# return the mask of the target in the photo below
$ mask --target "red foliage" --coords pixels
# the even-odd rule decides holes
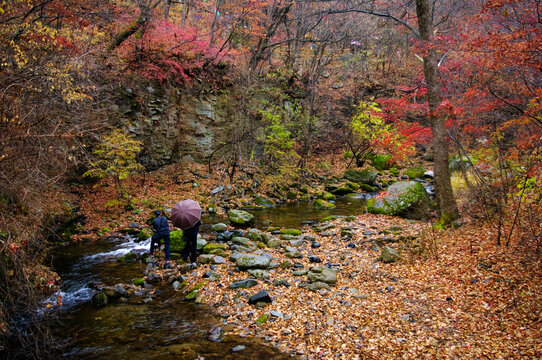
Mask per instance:
[[[142,37],[138,38],[134,36],[123,43],[119,51],[121,56],[130,64],[130,68],[146,78],[163,82],[169,81],[181,83],[186,83],[209,63],[211,62],[213,53],[208,42],[204,40],[195,27],[181,27],[164,19],[159,21],[151,22],[147,27]]]

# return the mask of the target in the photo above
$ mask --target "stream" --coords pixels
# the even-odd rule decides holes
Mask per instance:
[[[132,251],[137,252],[148,251],[150,240],[135,243],[131,237],[118,237],[72,245],[56,249],[53,253],[53,266],[62,279],[61,293],[63,306],[53,308],[57,316],[53,334],[63,344],[60,358],[65,359],[197,359],[258,359],[263,358],[282,359],[291,358],[289,354],[284,354],[256,339],[227,336],[220,343],[207,340],[208,331],[215,325],[221,325],[221,321],[209,306],[183,301],[168,284],[156,284],[154,301],[143,304],[140,297],[130,298],[125,302],[112,303],[102,308],[96,308],[89,303],[94,291],[88,287],[89,283],[102,283],[109,285],[129,282],[133,279],[142,277],[146,265],[142,263],[120,263],[115,259]],[[281,205],[261,210],[249,210],[255,217],[254,227],[262,229],[272,226],[287,228],[299,228],[308,223],[317,221],[330,215],[356,215],[366,213],[366,194],[354,194],[335,200],[336,208],[331,210],[315,210],[310,202],[299,202]],[[228,220],[218,215],[204,216],[201,231],[204,236],[209,235],[209,225]],[[243,349],[234,352],[235,347]]]

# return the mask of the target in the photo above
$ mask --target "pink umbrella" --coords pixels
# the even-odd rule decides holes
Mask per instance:
[[[178,227],[182,229],[186,229],[191,227],[197,223],[200,219],[202,210],[198,202],[189,199],[178,202],[172,209],[170,218],[174,226]]]

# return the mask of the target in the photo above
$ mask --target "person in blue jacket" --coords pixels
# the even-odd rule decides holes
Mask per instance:
[[[152,222],[154,233],[151,240],[150,255],[153,255],[155,249],[160,247],[160,240],[164,240],[165,254],[166,261],[169,261],[170,257],[170,233],[169,224],[167,219],[160,210],[155,210],[156,218]]]

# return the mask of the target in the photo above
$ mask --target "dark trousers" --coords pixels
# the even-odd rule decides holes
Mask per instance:
[[[152,236],[150,250],[150,254],[152,255],[153,254],[155,249],[160,247],[160,240],[164,240],[165,254],[166,261],[170,259],[170,236],[169,232],[167,233],[156,233]]]
[[[190,228],[183,230],[183,237],[186,243],[186,245],[181,254],[182,258],[187,261],[189,257],[191,262],[196,262],[197,258],[197,237],[201,223],[199,220],[195,225]]]

